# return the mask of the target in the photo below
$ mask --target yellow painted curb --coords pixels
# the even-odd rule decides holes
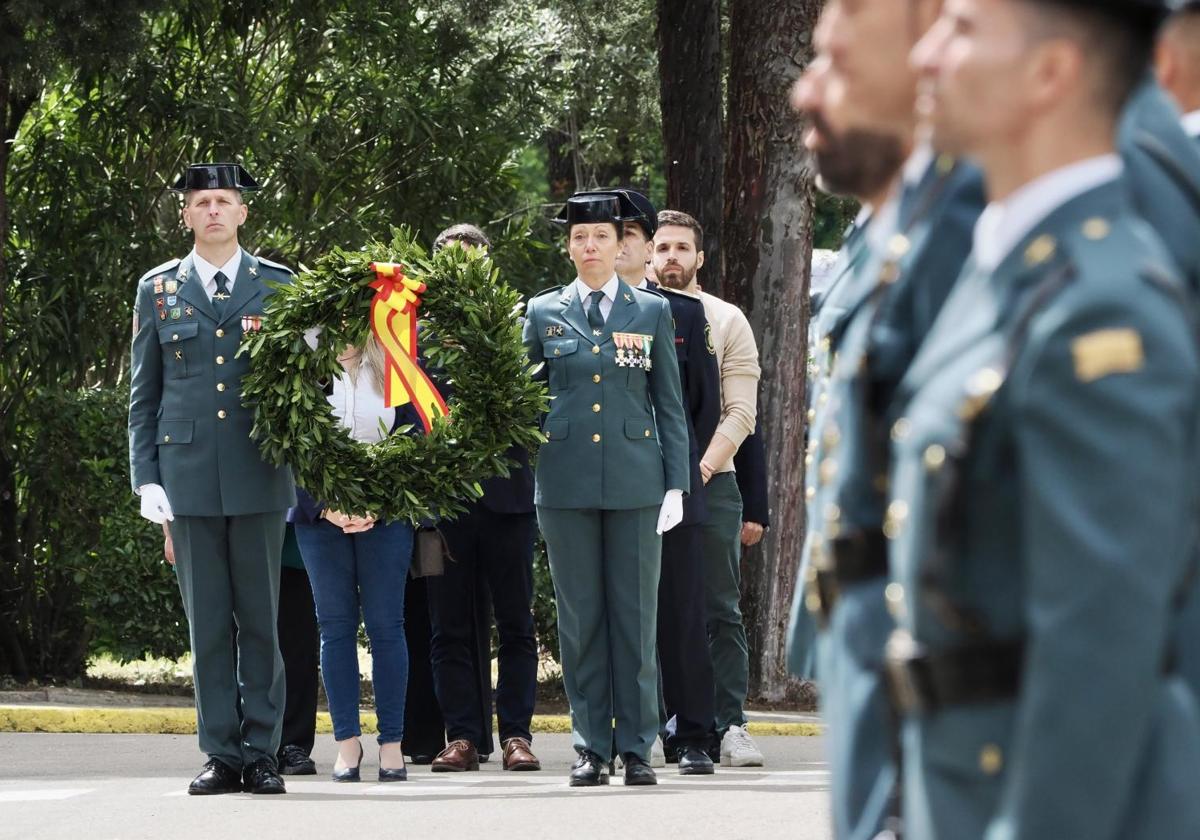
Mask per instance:
[[[0,732],[89,733],[116,734],[194,734],[197,730],[195,709],[150,707],[102,708],[61,706],[0,706]],[[822,734],[823,726],[813,723],[774,723],[752,722],[746,727],[751,734],[762,736],[812,736]],[[533,732],[548,734],[568,734],[572,731],[568,715],[535,715],[531,727]],[[361,724],[364,733],[377,733],[377,719],[373,712],[362,711]],[[317,732],[323,734],[332,733],[332,724],[328,712],[319,712],[317,718]]]

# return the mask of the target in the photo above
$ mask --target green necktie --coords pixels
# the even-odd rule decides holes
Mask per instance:
[[[587,317],[589,325],[593,330],[600,330],[603,328],[605,321],[600,309],[600,303],[604,297],[604,291],[593,291],[589,296],[591,303],[587,311]]]
[[[216,284],[216,291],[212,299],[213,307],[219,321],[224,317],[226,302],[230,296],[228,286],[228,280],[226,276],[223,272],[218,271],[214,276],[214,280]]]

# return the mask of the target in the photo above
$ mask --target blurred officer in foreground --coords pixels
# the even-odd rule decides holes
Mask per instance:
[[[1156,75],[1160,84],[1174,101],[1182,115],[1184,130],[1192,138],[1200,142],[1200,0],[1187,0],[1181,3],[1164,27],[1158,42],[1155,58]]]
[[[1169,256],[1148,227],[1131,213],[1116,147],[1116,123],[1130,93],[1143,77],[1162,5],[1148,0],[946,0],[943,14],[912,54],[927,86],[919,103],[938,147],[978,159],[992,200],[977,224],[972,268],[960,280],[902,383],[894,425],[891,498],[884,526],[893,578],[886,594],[899,626],[887,648],[888,687],[903,724],[905,837],[1050,840],[1200,837],[1200,803],[1184,780],[1200,777],[1200,723],[1195,700],[1173,671],[1169,640],[1175,599],[1188,575],[1196,506],[1196,437],[1200,384],[1195,334]]]
[[[827,375],[809,440],[807,477],[808,529],[794,611],[799,614],[801,600],[819,627],[817,655],[823,714],[828,722],[835,836],[869,840],[886,827],[898,833],[897,734],[882,680],[883,651],[894,624],[885,606],[884,591],[888,581],[887,548],[883,530],[889,463],[888,415],[897,387],[957,279],[971,247],[971,232],[985,201],[979,174],[917,139],[915,119],[916,75],[909,69],[908,52],[939,14],[940,0],[903,3],[886,0],[836,1],[826,7],[821,23],[818,61],[796,88],[794,103],[814,119],[806,141],[817,150],[818,164],[838,154],[849,159],[866,156],[873,146],[883,146],[894,163],[889,188],[866,234],[870,256],[843,281],[840,299],[843,313],[827,334],[822,370]],[[838,177],[837,166],[829,167],[833,186],[865,188]]]
[[[236,354],[244,332],[261,329],[263,310],[275,284],[291,282],[289,269],[249,254],[238,246],[238,229],[248,218],[242,192],[259,188],[243,167],[235,164],[192,164],[172,189],[184,195],[183,220],[194,236],[193,252],[152,269],[139,281],[133,327],[129,429],[132,485],[141,498],[141,514],[157,524],[170,520],[177,574],[190,629],[200,747],[210,759],[188,789],[193,794],[286,792],[276,764],[284,705],[284,670],[277,637],[277,607],[286,510],[296,502],[290,470],[266,464],[250,434],[254,412],[242,404],[240,383],[250,361]],[[237,622],[236,656],[232,633]]]
[[[569,776],[572,787],[608,784],[614,747],[623,760],[625,785],[656,785],[649,759],[659,722],[655,637],[662,534],[679,524],[689,486],[687,426],[682,401],[670,306],[661,295],[629,286],[614,273],[627,218],[616,195],[573,195],[564,209],[568,252],[579,274],[571,284],[542,292],[530,301],[523,339],[537,376],[547,379],[552,403],[543,428],[548,440],[538,452],[534,497],[555,587],[564,682],[571,708],[575,751],[580,755]]]

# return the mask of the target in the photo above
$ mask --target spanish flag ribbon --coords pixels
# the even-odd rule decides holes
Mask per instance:
[[[376,280],[369,285],[377,291],[371,305],[371,324],[373,333],[383,349],[386,360],[384,399],[386,407],[395,407],[409,402],[413,404],[426,431],[430,431],[434,417],[448,416],[449,410],[443,398],[417,360],[417,312],[420,305],[419,295],[426,290],[426,285],[404,276],[402,264],[372,262],[369,267],[376,272]]]

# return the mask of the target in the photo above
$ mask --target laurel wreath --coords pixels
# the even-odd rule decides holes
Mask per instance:
[[[336,249],[274,292],[266,308],[261,330],[247,333],[238,352],[250,354],[250,370],[243,380],[243,402],[254,411],[253,435],[269,463],[291,466],[299,486],[341,512],[412,522],[455,515],[483,493],[479,482],[508,472],[513,463],[506,453],[514,444],[531,450],[544,441],[536,422],[549,403],[544,385],[533,381],[521,338],[520,316],[523,306],[518,293],[500,281],[491,260],[475,249],[448,247],[429,257],[408,230],[395,228],[390,243],[373,241],[354,253]],[[370,332],[372,262],[402,262],[407,276],[425,283],[418,323],[421,356],[439,384],[451,385],[450,418],[437,418],[428,434],[392,434],[371,445],[354,441],[333,415],[322,385],[343,371],[336,357],[347,345],[362,346]],[[306,329],[323,328],[315,352],[303,341]]]

